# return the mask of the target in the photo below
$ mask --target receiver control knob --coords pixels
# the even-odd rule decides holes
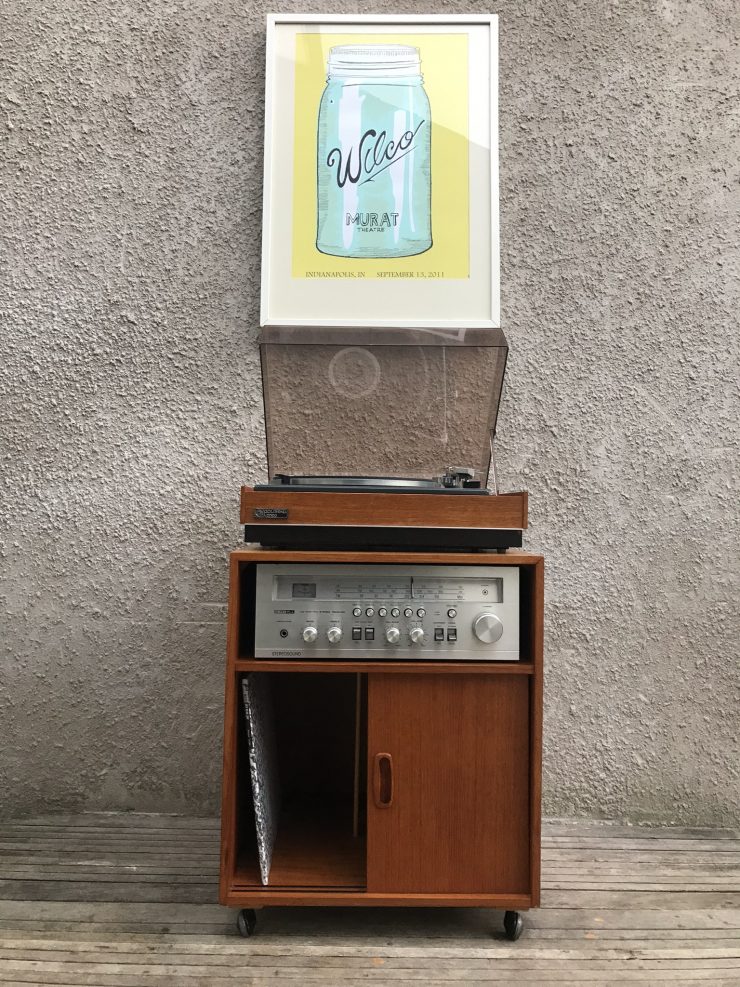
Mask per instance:
[[[413,627],[410,632],[410,638],[412,643],[417,645],[421,645],[423,643],[425,635],[423,628],[419,627]]]
[[[400,632],[399,627],[388,627],[386,631],[386,639],[389,644],[394,645],[398,644],[400,640]]]
[[[482,613],[474,621],[473,628],[475,635],[479,641],[486,644],[490,644],[494,643],[500,639],[503,633],[503,624],[499,617],[492,613]]]
[[[341,641],[342,637],[342,631],[340,627],[336,626],[331,626],[327,631],[327,636],[329,643],[333,645],[337,644]]]
[[[302,635],[304,642],[311,644],[316,642],[318,636],[318,632],[316,627],[312,626],[308,626],[304,628]]]

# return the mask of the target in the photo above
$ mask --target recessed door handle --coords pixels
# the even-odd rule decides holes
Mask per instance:
[[[373,790],[375,805],[379,808],[390,808],[393,801],[393,769],[392,756],[388,753],[377,753],[374,759]]]

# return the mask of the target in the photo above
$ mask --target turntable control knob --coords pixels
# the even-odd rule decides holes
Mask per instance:
[[[421,645],[423,643],[425,635],[423,628],[419,627],[413,627],[410,632],[410,639],[413,644]]]
[[[494,643],[500,639],[503,633],[503,623],[497,615],[487,612],[479,615],[474,621],[473,628],[475,635],[481,643],[490,644]]]
[[[341,641],[342,637],[342,631],[340,627],[336,626],[331,626],[327,631],[327,637],[330,644],[337,644]]]
[[[316,627],[312,626],[308,626],[304,628],[302,635],[304,642],[311,644],[316,642],[318,636],[318,632]]]
[[[395,645],[399,643],[400,639],[400,631],[398,627],[392,626],[387,628],[386,633],[386,639],[389,644]]]

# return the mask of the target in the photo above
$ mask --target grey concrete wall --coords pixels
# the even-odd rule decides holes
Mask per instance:
[[[9,0],[0,11],[1,265],[0,300],[0,579],[0,810],[4,815],[67,808],[215,811],[219,786],[227,551],[239,543],[238,485],[262,477],[264,464],[257,354],[265,4],[247,0]],[[545,806],[548,812],[717,824],[738,818],[737,677],[737,501],[738,123],[740,8],[732,1],[631,0],[617,4],[501,1],[502,316],[512,349],[500,427],[502,477],[507,487],[530,489],[532,524],[526,543],[548,555]],[[429,0],[406,11],[484,11],[488,3]],[[282,9],[367,10],[357,3],[309,0]],[[377,11],[405,9],[385,0]]]

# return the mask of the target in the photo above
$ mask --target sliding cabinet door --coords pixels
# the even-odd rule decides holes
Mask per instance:
[[[521,674],[378,674],[368,675],[368,765],[367,888],[369,892],[428,893],[432,894],[529,893],[529,677]]]

